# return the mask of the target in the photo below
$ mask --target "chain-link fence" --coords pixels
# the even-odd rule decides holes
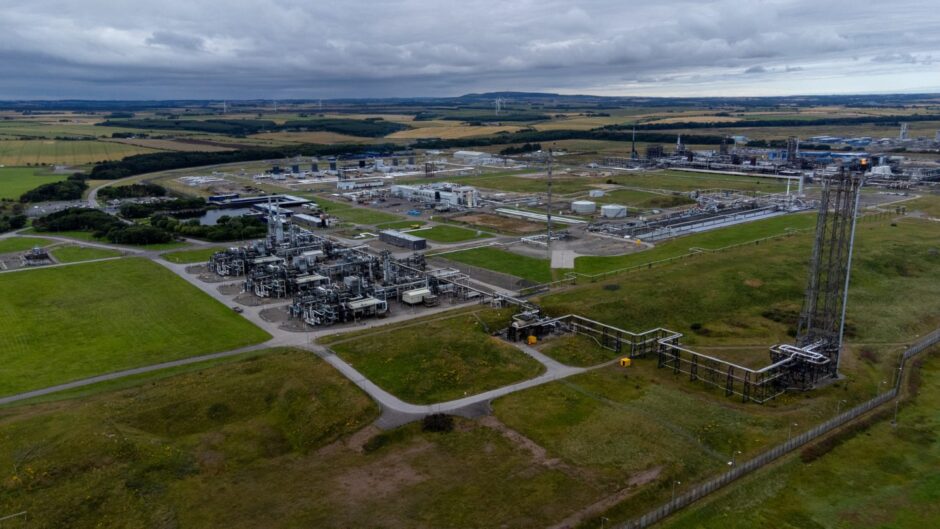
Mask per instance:
[[[637,518],[619,526],[622,529],[640,529],[648,527],[682,508],[687,506],[733,481],[822,436],[881,405],[895,398],[899,392],[902,377],[898,376],[894,387],[870,400],[848,410],[810,430],[794,436],[787,441],[749,460],[734,465],[732,469],[676,497],[667,503]],[[923,338],[904,352],[900,368],[903,369],[911,358],[928,348],[940,342],[940,328]]]

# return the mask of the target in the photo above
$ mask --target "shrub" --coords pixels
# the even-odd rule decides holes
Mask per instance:
[[[426,416],[423,420],[422,425],[422,431],[435,432],[449,432],[453,430],[454,424],[453,416],[440,413],[437,413]]]

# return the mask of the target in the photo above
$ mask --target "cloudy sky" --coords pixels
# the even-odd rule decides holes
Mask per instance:
[[[935,0],[872,2],[840,0],[706,1],[562,0],[265,0],[0,0],[0,99],[322,98],[341,97],[445,96],[484,91],[542,91],[607,95],[708,96],[940,91],[940,10]]]

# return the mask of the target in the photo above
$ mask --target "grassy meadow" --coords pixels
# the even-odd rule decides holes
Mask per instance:
[[[472,314],[462,314],[441,319],[427,319],[415,324],[400,326],[343,341],[334,341],[329,347],[379,386],[407,402],[422,404],[441,402],[479,393],[537,376],[544,370],[543,366],[516,348],[490,336],[486,331],[482,319]]]
[[[0,347],[7,355],[0,371],[0,395],[7,395],[113,371],[170,360],[236,348],[264,341],[269,335],[164,268],[145,259],[130,258],[112,261],[42,269],[0,275]]]

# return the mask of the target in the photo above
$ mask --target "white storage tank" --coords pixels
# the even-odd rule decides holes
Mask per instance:
[[[596,203],[592,201],[583,200],[580,200],[572,202],[571,207],[572,211],[577,214],[593,214],[596,210]]]
[[[622,205],[616,204],[609,204],[602,206],[601,211],[602,217],[607,218],[622,218],[627,216],[627,207]]]

